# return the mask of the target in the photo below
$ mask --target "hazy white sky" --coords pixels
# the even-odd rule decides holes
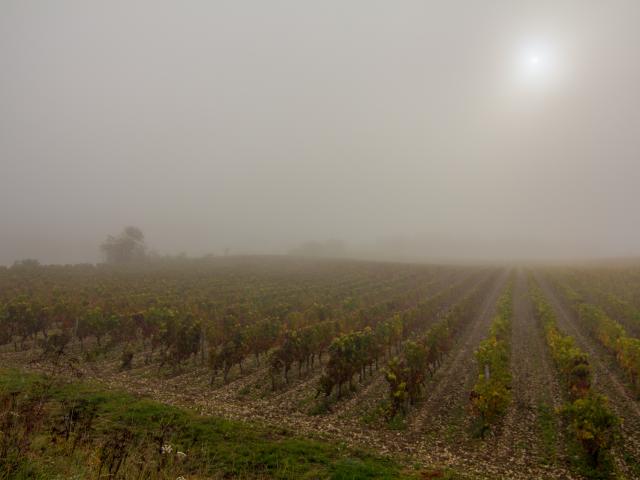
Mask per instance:
[[[150,244],[160,252],[219,253],[226,247],[245,252],[280,252],[309,239],[341,238],[353,245],[376,245],[420,256],[476,257],[640,255],[640,1],[313,1],[170,1],[2,0],[0,10],[0,264],[28,256],[56,262],[96,260],[101,239],[131,223],[143,228]]]

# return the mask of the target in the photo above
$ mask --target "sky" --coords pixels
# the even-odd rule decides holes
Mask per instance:
[[[640,255],[640,4],[637,0],[509,1],[243,0],[218,1],[112,0],[104,3],[81,0],[3,0],[0,4],[0,265],[27,257],[55,263],[100,261],[99,243],[128,224],[141,227],[151,248],[163,254],[252,253],[285,253],[303,242],[339,239],[353,252],[384,258],[423,259],[546,259]]]

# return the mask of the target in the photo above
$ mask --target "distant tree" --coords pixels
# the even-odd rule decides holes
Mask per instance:
[[[133,226],[129,226],[124,228],[123,232],[117,236],[108,236],[105,242],[100,246],[105,255],[107,263],[117,264],[130,263],[144,259],[146,255],[146,247],[143,232],[137,227]]]
[[[37,259],[27,258],[28,259],[24,259],[15,261],[12,267],[14,269],[32,269],[40,267],[40,263]]]

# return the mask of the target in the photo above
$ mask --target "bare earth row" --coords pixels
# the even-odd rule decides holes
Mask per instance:
[[[542,328],[534,318],[532,304],[528,294],[526,271],[518,270],[515,276],[510,364],[512,379],[512,401],[505,416],[483,441],[470,435],[469,397],[476,375],[475,349],[486,336],[495,312],[496,303],[505,286],[509,273],[505,270],[484,286],[481,277],[469,282],[459,295],[458,301],[474,287],[484,288],[482,301],[477,305],[472,319],[454,339],[454,346],[434,376],[427,382],[422,400],[407,413],[402,426],[387,426],[377,413],[388,394],[388,387],[382,370],[371,371],[357,386],[357,390],[334,402],[327,411],[313,412],[318,381],[322,371],[319,367],[292,380],[282,391],[271,392],[266,365],[248,364],[243,375],[218,388],[210,387],[207,367],[196,364],[176,375],[166,376],[159,374],[156,366],[141,366],[131,371],[119,371],[117,357],[83,368],[85,377],[99,381],[115,389],[125,389],[170,404],[192,408],[203,414],[255,421],[292,429],[300,433],[343,441],[350,445],[363,446],[427,465],[449,466],[480,478],[577,478],[570,468],[559,418],[556,412],[563,403],[561,389],[547,349]],[[632,479],[636,473],[626,460],[631,456],[640,459],[640,409],[602,349],[584,333],[576,320],[544,278],[539,277],[540,284],[557,313],[560,326],[590,355],[594,369],[596,388],[609,396],[613,408],[623,420],[624,446],[615,451],[617,466]],[[40,371],[66,373],[45,362],[33,361],[33,352],[6,352],[2,356],[4,363]],[[454,300],[440,306],[442,314],[453,306]]]

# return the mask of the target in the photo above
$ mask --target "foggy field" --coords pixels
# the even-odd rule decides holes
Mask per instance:
[[[640,479],[640,1],[636,0],[385,0],[264,1],[202,0],[1,0],[0,5],[0,480],[409,479],[419,480]]]
[[[373,259],[444,261],[546,259],[640,256],[640,228],[633,208],[639,204],[640,58],[640,3],[634,0],[572,0],[561,2],[493,0],[489,1],[333,1],[302,4],[296,0],[183,2],[141,0],[89,3],[79,0],[32,2],[4,0],[0,8],[0,221],[0,265],[34,257],[47,264],[101,261],[95,247],[110,233],[132,223],[145,231],[152,249],[162,254],[275,254],[287,253],[308,242],[341,241],[344,255]]]
[[[408,477],[431,473],[463,478],[584,478],[603,477],[636,478],[640,471],[640,341],[636,336],[640,326],[640,266],[519,268],[446,266],[276,257],[227,257],[204,260],[175,259],[132,265],[41,266],[25,263],[0,271],[0,356],[3,366],[40,374],[45,387],[35,396],[47,404],[61,399],[49,391],[94,382],[102,388],[124,391],[206,416],[282,428],[299,435],[344,444],[349,451],[391,456]],[[116,475],[131,479],[141,454],[159,466],[150,478],[168,478],[179,470],[195,477],[228,473],[249,477],[295,478],[305,459],[292,454],[289,474],[274,466],[245,466],[237,472],[214,462],[209,470],[196,467],[206,460],[198,442],[189,444],[168,419],[160,421],[159,432],[131,433],[131,452]],[[82,432],[71,429],[58,448],[78,465],[57,469],[68,474],[94,475],[77,459],[104,453],[109,437],[131,429],[81,424]],[[181,465],[146,450],[144,455],[133,448],[146,436],[155,435],[185,450],[191,461]],[[40,458],[35,446],[45,442],[55,416],[41,420],[40,432],[27,441],[21,460]],[[5,423],[12,409],[35,394],[3,388]],[[83,393],[68,396],[54,411],[91,408]],[[12,420],[6,428],[27,428]],[[12,437],[3,437],[3,441],[10,450]],[[386,477],[382,469],[372,476]],[[330,468],[319,476],[331,477]]]

